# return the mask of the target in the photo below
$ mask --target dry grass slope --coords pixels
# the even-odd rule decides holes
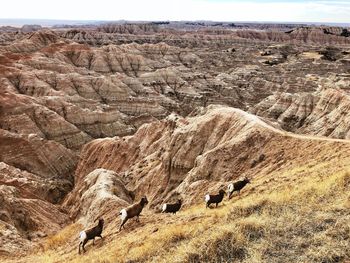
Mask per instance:
[[[95,247],[91,245],[87,246],[87,253],[81,256],[77,254],[77,234],[79,226],[73,225],[47,240],[41,251],[23,258],[23,262],[156,262],[313,262],[345,262],[350,259],[350,180],[349,165],[344,171],[325,174],[322,170],[325,166],[321,164],[309,168],[310,176],[287,183],[282,175],[274,180],[273,186],[262,188],[267,184],[265,178],[258,178],[254,183],[254,191],[243,191],[241,196],[225,202],[216,209],[205,209],[203,204],[193,206],[183,210],[177,215],[147,214],[142,217],[140,225],[130,223],[125,232],[117,233],[117,222],[112,222],[114,229],[108,229],[102,242],[97,241]],[[304,168],[298,168],[289,171],[288,177],[296,178]]]

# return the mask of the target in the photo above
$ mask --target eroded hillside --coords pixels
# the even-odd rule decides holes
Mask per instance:
[[[329,154],[329,149],[333,148],[336,156],[343,151],[345,157],[349,146],[348,141],[337,140],[292,134],[284,132],[271,126],[257,117],[238,109],[216,106],[210,106],[194,117],[183,118],[172,115],[163,120],[142,126],[133,136],[112,138],[95,140],[85,145],[82,151],[75,175],[75,189],[68,195],[64,204],[70,211],[72,217],[84,217],[84,203],[80,199],[91,186],[87,187],[87,177],[95,172],[95,177],[99,177],[95,170],[101,168],[115,172],[114,177],[120,179],[114,185],[125,186],[126,190],[110,191],[116,203],[113,207],[109,201],[110,197],[99,203],[116,211],[132,199],[139,199],[145,194],[150,202],[149,207],[156,210],[163,202],[180,197],[184,199],[185,205],[201,202],[206,192],[215,190],[226,186],[227,182],[243,177],[253,178],[257,176],[263,177],[274,171],[282,169],[291,169],[297,164],[301,166],[307,165],[310,161],[316,162]],[[98,217],[106,213],[99,205],[95,207],[88,205],[89,213],[94,217],[85,219],[91,223]]]
[[[143,126],[135,135],[128,137],[95,140],[84,147],[76,175],[76,184],[63,205],[68,208],[70,216],[78,221],[57,234],[43,240],[36,252],[24,257],[22,261],[49,262],[71,261],[76,262],[124,262],[128,261],[145,262],[168,262],[170,255],[174,262],[196,262],[200,261],[215,262],[220,258],[225,261],[235,259],[245,262],[279,262],[283,260],[298,262],[317,262],[349,259],[349,226],[347,222],[349,218],[349,141],[291,134],[277,129],[256,117],[234,108],[212,106],[197,116],[184,119],[171,116],[164,120]],[[232,200],[225,199],[218,209],[206,209],[202,197],[208,192],[215,192],[241,176],[251,177],[251,183],[242,192],[240,196],[235,195]],[[76,235],[79,230],[94,223],[100,216],[106,220],[103,241],[97,240],[95,246],[87,246],[88,252],[78,256],[77,249],[78,241]],[[125,230],[118,232],[119,223],[118,210],[145,194],[150,198],[150,204],[142,214],[140,223],[133,221],[127,222]],[[160,203],[178,198],[185,200],[185,205],[177,215],[159,214]],[[198,147],[190,147],[195,142]],[[162,157],[155,158],[160,152]]]
[[[159,222],[150,215],[158,211],[161,203],[181,197],[192,217],[193,206],[201,202],[205,193],[226,186],[228,182],[243,176],[253,177],[257,184],[248,189],[253,194],[255,188],[264,193],[269,191],[262,182],[278,180],[277,189],[287,187],[290,181],[308,175],[308,167],[318,167],[314,174],[331,175],[346,170],[350,126],[349,121],[350,50],[348,45],[349,37],[344,29],[331,27],[304,27],[271,31],[247,29],[239,30],[205,28],[180,30],[146,25],[114,26],[109,25],[102,28],[50,29],[32,28],[0,30],[0,244],[0,255],[9,256],[30,251],[67,225],[74,227],[91,225],[97,217],[104,216],[108,222],[107,231],[110,241],[117,236],[112,230],[118,210],[146,194],[150,202],[144,219],[154,227]],[[73,237],[59,244],[66,253],[67,245],[74,245]],[[210,212],[208,222],[219,215]],[[286,172],[296,170],[290,180]],[[166,217],[160,216],[160,222],[166,222]],[[73,254],[69,252],[67,256],[73,259]]]

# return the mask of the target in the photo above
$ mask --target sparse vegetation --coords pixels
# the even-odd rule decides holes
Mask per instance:
[[[27,33],[11,27],[3,27],[0,51],[0,216],[0,262],[5,255],[15,262],[340,262],[349,260],[349,195],[350,141],[348,124],[350,119],[349,32],[336,27],[262,24],[233,24],[209,22],[159,22],[91,24],[60,28],[49,28]],[[104,217],[103,239],[88,243],[84,255],[78,256],[79,232],[97,225],[95,220]],[[231,192],[243,189],[230,200],[222,195],[211,203],[218,205],[217,209],[205,209],[204,195],[228,188],[228,184],[244,177],[250,178],[253,184],[231,187]],[[138,201],[143,196],[149,196],[149,204],[142,211],[140,221],[131,218],[138,217],[140,210],[130,214],[124,208]],[[119,213],[122,209],[121,218],[127,220],[126,227],[119,233]],[[162,204],[175,201],[179,197],[184,204],[172,204],[161,210]],[[174,215],[159,212],[180,212]]]
[[[81,257],[77,257],[75,249],[71,250],[69,245],[73,241],[65,239],[78,231],[80,226],[74,225],[66,228],[55,236],[47,239],[44,246],[44,251],[29,257],[32,262],[60,262],[64,261],[77,262],[226,262],[232,262],[236,260],[246,262],[343,262],[350,259],[350,222],[349,210],[350,206],[350,172],[340,172],[327,176],[320,177],[314,169],[310,177],[302,180],[293,186],[279,181],[280,190],[271,189],[262,193],[243,194],[240,198],[235,197],[217,209],[205,210],[202,204],[190,207],[180,212],[176,220],[168,224],[162,223],[155,218],[140,228],[120,234],[110,233],[112,240],[100,245],[93,250],[89,251]],[[291,176],[298,174],[298,168],[291,172]],[[60,250],[54,250],[59,244]]]
[[[55,250],[56,247],[67,245],[69,243],[70,237],[78,236],[79,232],[82,228],[81,224],[71,224],[58,233],[52,236],[48,237],[45,241],[44,246],[43,245],[44,250]]]

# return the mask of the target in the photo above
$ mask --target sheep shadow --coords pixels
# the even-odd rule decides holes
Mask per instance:
[[[207,207],[206,208],[206,209],[210,208],[208,209],[221,209],[219,208],[224,207],[227,205],[224,203],[219,204],[216,208],[215,204],[213,205],[211,205]]]
[[[137,222],[134,220],[130,222],[128,222],[126,223],[123,228],[119,231],[119,223],[116,227],[116,230],[111,232],[103,237],[107,237],[106,238],[125,233],[129,233],[135,230],[136,229],[141,228],[146,225],[146,222]]]

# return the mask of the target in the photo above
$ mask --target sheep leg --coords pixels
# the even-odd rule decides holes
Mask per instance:
[[[233,192],[230,192],[228,198],[231,199]]]
[[[84,254],[86,252],[85,247],[84,247],[88,240],[86,238],[83,242],[82,246]]]
[[[80,255],[81,253],[80,248],[82,244],[82,242],[80,242],[79,244],[79,248],[78,251]]]
[[[136,222],[140,222],[139,219],[139,215],[137,215],[136,220]]]
[[[124,225],[126,223],[127,219],[124,219],[121,224],[119,230],[120,232],[121,230],[121,229]]]
[[[95,237],[93,239],[93,245],[95,245],[94,241]]]
[[[218,205],[218,204],[217,202],[216,205],[216,209]]]
[[[206,208],[210,208],[209,205],[210,207],[210,203],[208,201],[206,204]]]

